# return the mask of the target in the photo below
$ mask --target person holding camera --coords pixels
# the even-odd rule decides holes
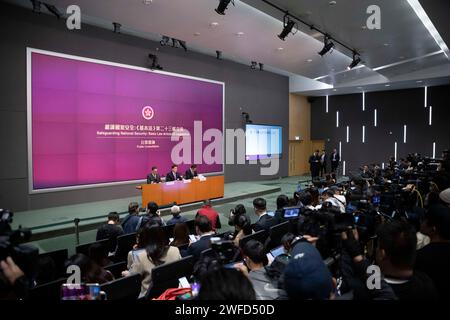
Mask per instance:
[[[31,284],[29,280],[24,273],[11,257],[6,257],[5,260],[0,261],[0,300],[6,300],[27,299],[29,290],[31,288]]]
[[[379,276],[380,284],[380,288],[372,287],[368,287],[367,282],[368,276],[367,271],[370,264],[367,259],[363,257],[360,243],[358,241],[358,234],[356,228],[350,232],[344,232],[341,234],[342,242],[345,252],[351,259],[352,263],[351,267],[352,273],[358,276],[362,283],[366,283],[365,292],[373,299],[395,299],[395,297],[401,300],[435,300],[437,297],[437,292],[432,280],[424,273],[414,269],[414,264],[416,256],[416,246],[417,240],[415,230],[409,223],[401,221],[393,221],[381,225],[377,231],[378,245],[376,252],[376,262],[380,269],[381,274],[373,276]],[[394,296],[386,284],[393,290]],[[357,285],[352,287],[356,289]]]
[[[243,249],[244,259],[245,264],[241,263],[236,264],[235,267],[248,277],[248,278],[252,284],[255,291],[257,300],[274,300],[279,298],[282,290],[277,287],[277,286],[268,275],[265,267],[268,263],[268,259],[264,252],[264,245],[256,240],[250,240],[245,245]]]

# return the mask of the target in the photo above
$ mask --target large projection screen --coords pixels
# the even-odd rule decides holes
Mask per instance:
[[[191,136],[191,154],[194,155],[194,141],[204,149],[212,141],[203,141],[202,134],[209,129],[217,129],[223,132],[224,120],[224,83],[215,81],[98,60],[27,48],[28,138],[29,192],[33,193],[92,187],[143,181],[153,166],[157,166],[160,174],[164,175],[169,171],[172,163],[171,152],[177,141],[171,141],[172,132],[189,132]],[[203,174],[223,173],[223,160],[210,164],[196,160],[193,155],[191,163],[198,164],[198,171]],[[179,172],[183,174],[190,164],[179,165]],[[223,158],[223,134],[220,143]],[[194,134],[194,121],[197,125]]]

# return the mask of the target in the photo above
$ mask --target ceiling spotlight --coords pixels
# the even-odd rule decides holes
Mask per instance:
[[[168,36],[164,36],[163,34],[162,39],[160,42],[160,45],[163,46],[168,45],[169,41],[170,43],[170,38]]]
[[[41,13],[41,2],[36,0],[31,0],[33,7],[33,12],[36,13]]]
[[[251,69],[256,69],[257,63],[256,61],[251,61],[251,67],[250,65]]]
[[[122,25],[120,23],[114,22],[113,21],[114,33],[120,33],[120,29]]]
[[[219,60],[223,59],[222,58],[222,52],[218,50],[216,50],[216,58]]]
[[[263,71],[264,69],[264,64],[263,63],[259,63],[259,67],[260,71]]]
[[[225,15],[225,11],[227,8],[230,2],[234,5],[233,6],[235,5],[233,0],[220,0],[219,6],[215,9],[216,12],[221,15]]]
[[[150,53],[148,56],[152,63],[150,69],[154,70],[155,69],[160,70],[164,69],[158,64],[158,59],[157,55]]]
[[[286,14],[283,19],[283,28],[282,32],[278,35],[279,38],[284,41],[285,39],[291,32],[293,28],[296,24],[295,21],[291,20],[287,14]]]
[[[334,43],[332,42],[328,36],[325,36],[324,41],[324,45],[323,49],[319,52],[317,53],[322,56],[326,54],[328,52],[334,47]]]
[[[353,53],[353,59],[351,63],[348,67],[347,69],[350,70],[357,66],[361,61],[361,60],[358,53],[355,50]]]
[[[44,3],[44,4],[48,11],[49,11],[59,19],[63,17],[63,14],[53,5],[49,5],[51,4]]]

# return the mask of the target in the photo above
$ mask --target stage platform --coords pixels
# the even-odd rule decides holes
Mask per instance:
[[[104,201],[92,202],[44,209],[16,212],[14,216],[13,228],[20,226],[31,229],[32,233],[31,243],[39,247],[41,252],[45,252],[69,247],[69,253],[73,253],[76,243],[74,218],[80,219],[79,227],[80,233],[80,243],[95,241],[95,233],[98,226],[106,222],[106,217],[109,212],[117,211],[123,219],[127,214],[128,203],[132,201],[141,202],[141,197],[131,197]],[[213,206],[220,213],[222,224],[221,232],[230,229],[227,222],[229,212],[237,203],[241,203],[246,207],[248,215],[253,221],[257,219],[253,211],[252,200],[260,195],[267,200],[269,210],[276,210],[276,197],[282,193],[291,197],[300,182],[304,185],[310,180],[310,176],[296,176],[273,180],[250,182],[234,182],[225,184],[225,194],[223,198],[213,200]],[[183,215],[193,218],[201,204],[201,202],[181,206]],[[162,217],[171,215],[168,207],[162,210]]]

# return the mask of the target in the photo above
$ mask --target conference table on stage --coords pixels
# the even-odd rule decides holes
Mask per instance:
[[[141,185],[142,193],[142,203],[144,207],[151,201],[155,202],[159,205],[165,205],[175,203],[179,205],[196,202],[208,199],[220,198],[224,196],[224,175],[219,175],[217,176],[207,176],[206,179],[196,179],[179,181],[165,182],[154,184],[145,184]]]

